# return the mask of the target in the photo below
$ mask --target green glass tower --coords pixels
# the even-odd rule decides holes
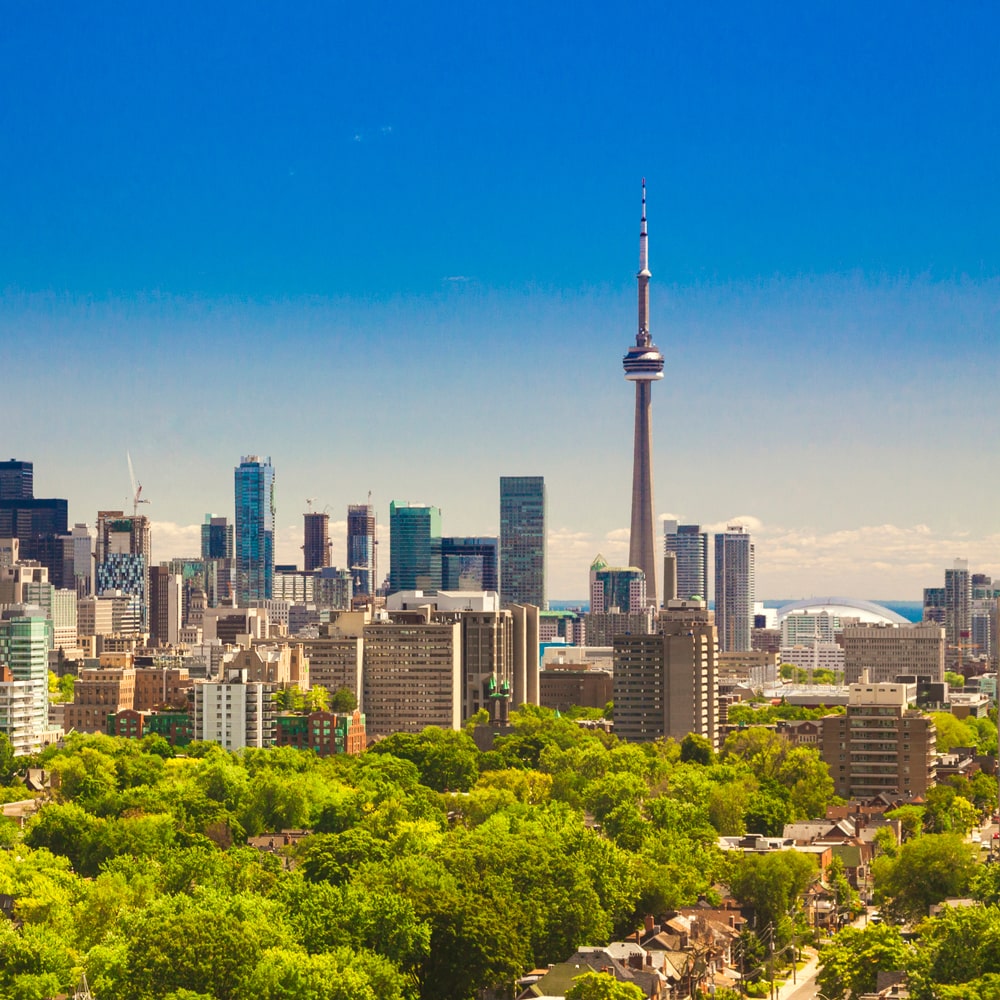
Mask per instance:
[[[441,512],[438,507],[394,501],[390,505],[390,558],[389,593],[405,590],[438,590],[442,588],[441,534]]]

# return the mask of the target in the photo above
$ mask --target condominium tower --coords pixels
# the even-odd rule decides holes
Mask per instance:
[[[718,633],[719,651],[724,652],[745,652],[751,650],[755,589],[754,547],[748,529],[741,525],[730,525],[725,532],[715,534],[715,622]]]
[[[269,457],[266,461],[255,455],[242,457],[241,463],[235,470],[235,512],[236,586],[237,599],[241,606],[247,606],[251,600],[271,599],[273,590],[275,505],[274,496],[274,471]]]
[[[546,547],[546,498],[544,478],[540,476],[513,476],[500,478],[500,592],[503,606],[518,604],[530,604],[544,609],[546,605],[545,593]]]
[[[972,645],[971,636],[972,585],[967,560],[955,559],[953,568],[945,570],[945,618],[946,636],[948,649],[946,657],[949,664],[961,664],[967,657]]]
[[[675,520],[666,520],[664,524],[664,545],[665,553],[673,553],[676,559],[677,597],[683,600],[689,600],[694,597],[707,600],[708,590],[708,533],[700,531],[700,525],[681,525]]]
[[[376,528],[374,510],[371,504],[350,504],[347,513],[347,561],[353,584],[354,597],[371,596],[375,569],[374,563],[376,538]]]
[[[99,595],[111,591],[118,591],[132,599],[139,627],[143,631],[148,629],[151,555],[151,530],[149,518],[144,515],[127,515],[121,510],[97,511],[96,541],[95,590]]]
[[[304,514],[303,569],[307,572],[331,566],[330,550],[331,546],[329,536],[329,514],[321,512],[309,512]]]

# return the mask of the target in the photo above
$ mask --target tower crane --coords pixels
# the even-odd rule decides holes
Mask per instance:
[[[135,475],[132,461],[129,453],[127,450],[127,457],[133,501],[133,517],[137,516],[137,509],[139,504],[149,504],[150,500],[142,498],[142,484],[138,482]]]

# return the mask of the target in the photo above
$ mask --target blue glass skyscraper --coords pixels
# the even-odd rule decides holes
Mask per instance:
[[[269,457],[265,462],[256,455],[244,456],[235,471],[235,515],[236,591],[239,604],[244,607],[252,600],[272,598],[274,559],[274,526],[275,514],[274,491],[274,471]]]

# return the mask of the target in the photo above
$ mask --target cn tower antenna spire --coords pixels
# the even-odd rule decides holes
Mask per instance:
[[[649,328],[649,282],[651,275],[648,265],[648,243],[646,209],[646,191],[645,178],[642,178],[642,207],[640,237],[638,283],[638,327],[636,345],[645,347],[651,343]]]

